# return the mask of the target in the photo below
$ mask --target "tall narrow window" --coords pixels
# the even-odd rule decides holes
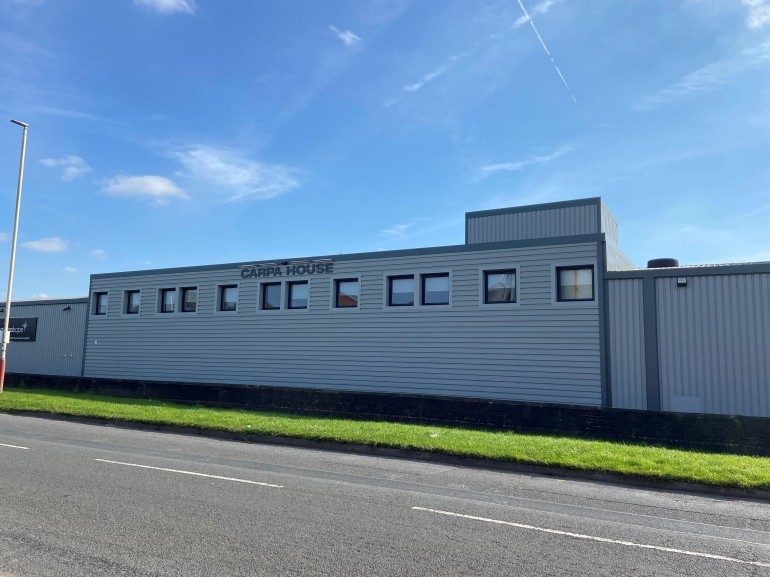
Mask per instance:
[[[388,306],[414,306],[415,284],[414,276],[410,275],[406,276],[396,276],[388,278],[389,289]]]
[[[219,311],[237,311],[238,289],[236,285],[224,285],[220,287],[220,295]]]
[[[172,313],[175,311],[176,297],[176,289],[161,289],[160,294],[160,313]]]
[[[593,282],[594,274],[594,269],[592,265],[590,266],[562,267],[557,267],[556,271],[557,281],[557,301],[589,301],[594,300],[594,286]]]
[[[503,270],[485,271],[485,304],[510,303],[516,303],[516,273],[515,269],[507,269]]]
[[[448,273],[441,273],[437,274],[427,274],[422,276],[422,305],[445,305],[449,304],[449,277]]]
[[[288,309],[304,309],[308,308],[308,299],[309,289],[307,281],[302,281],[300,282],[293,282],[287,283],[288,289]]]
[[[125,291],[125,306],[124,310],[125,314],[139,314],[140,308],[140,299],[141,293],[137,290]]]
[[[358,279],[339,279],[335,281],[335,308],[354,308],[358,306],[360,289]]]
[[[281,308],[281,283],[265,283],[261,285],[262,291],[262,304],[261,308],[264,310],[277,310]]]
[[[181,297],[182,305],[181,312],[196,312],[197,308],[197,287],[185,287],[181,289]]]
[[[98,293],[94,293],[93,310],[93,314],[98,315],[107,315],[108,296],[108,292],[100,292]]]

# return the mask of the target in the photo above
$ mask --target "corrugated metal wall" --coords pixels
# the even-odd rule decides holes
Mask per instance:
[[[607,240],[605,244],[606,248],[606,255],[607,271],[616,271],[631,270],[637,267],[632,262],[611,240]]]
[[[610,370],[612,389],[612,406],[617,408],[636,409],[647,409],[647,404],[643,304],[643,280],[639,279],[617,279],[608,281],[607,297],[608,301]]]
[[[8,344],[7,355],[7,372],[12,373],[19,373],[68,376],[80,376],[83,363],[84,343],[88,306],[87,299],[67,300],[58,299],[52,302],[39,301],[11,303],[11,316],[15,318],[37,318],[37,333],[35,342],[12,341]],[[66,306],[71,308],[65,311]]]
[[[687,277],[687,287],[677,287],[676,278],[656,278],[661,396],[661,409],[669,411],[700,412],[770,417],[770,274],[731,274]]]
[[[310,310],[258,311],[258,279],[242,279],[237,268],[144,275],[92,277],[92,291],[109,291],[109,315],[90,318],[84,375],[94,377],[252,384],[458,396],[599,406],[601,402],[600,348],[598,302],[553,304],[553,264],[597,264],[597,243],[483,251],[464,251],[399,257],[346,260],[341,256],[334,265],[334,277],[361,277],[361,308],[349,310],[331,309],[332,279],[324,274],[310,278]],[[431,273],[451,272],[451,306],[384,308],[386,275]],[[482,270],[517,266],[519,307],[480,304]],[[192,285],[199,286],[199,313],[156,314],[158,289]],[[232,314],[214,312],[216,284],[239,282],[239,312]],[[120,314],[124,289],[142,288],[142,308],[139,316]]]
[[[617,221],[612,213],[602,200],[600,201],[601,213],[601,232],[605,233],[607,239],[616,244],[618,243],[618,226]]]
[[[592,204],[531,211],[472,216],[468,218],[466,225],[467,244],[474,244],[490,242],[510,241],[600,233],[600,226],[596,204]]]

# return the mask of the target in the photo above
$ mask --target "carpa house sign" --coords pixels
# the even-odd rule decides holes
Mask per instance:
[[[334,272],[334,263],[332,259],[315,259],[313,260],[297,260],[289,262],[273,263],[275,262],[244,265],[240,265],[241,273],[241,277],[245,279],[252,278],[280,277],[287,276],[301,276],[317,274],[328,274]]]

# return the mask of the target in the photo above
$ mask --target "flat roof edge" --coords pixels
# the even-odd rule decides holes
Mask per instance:
[[[761,262],[717,265],[696,265],[665,268],[648,268],[618,271],[608,271],[605,275],[606,280],[641,278],[652,276],[657,277],[695,276],[708,275],[770,273],[770,261]]]
[[[514,214],[573,207],[582,206],[594,206],[602,203],[601,197],[590,197],[588,198],[570,200],[522,206],[478,211],[466,212],[466,219],[485,216],[490,216],[506,214]]]
[[[451,245],[434,247],[344,254],[273,259],[264,259],[218,264],[167,268],[92,274],[90,278],[94,280],[133,276],[141,276],[225,270],[261,262],[289,262],[299,260],[330,259],[335,262],[406,257],[452,253],[479,252],[487,250],[498,250],[510,248],[525,248],[541,246],[551,246],[563,244],[580,244],[594,242],[600,242],[605,239],[603,233],[554,237],[545,238],[472,244]]]
[[[16,305],[48,305],[67,304],[86,303],[89,301],[89,297],[70,297],[38,299],[15,299],[11,301],[11,309]],[[6,302],[4,301],[0,301],[0,307],[6,307]]]

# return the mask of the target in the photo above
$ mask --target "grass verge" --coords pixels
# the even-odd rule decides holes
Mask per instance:
[[[770,458],[707,453],[658,447],[589,440],[558,436],[536,435],[446,427],[304,416],[260,411],[203,408],[158,401],[30,389],[11,389],[0,395],[0,412],[31,411],[131,422],[169,425],[250,434],[286,437],[423,451],[458,456],[638,476],[647,478],[743,489],[770,489]]]

